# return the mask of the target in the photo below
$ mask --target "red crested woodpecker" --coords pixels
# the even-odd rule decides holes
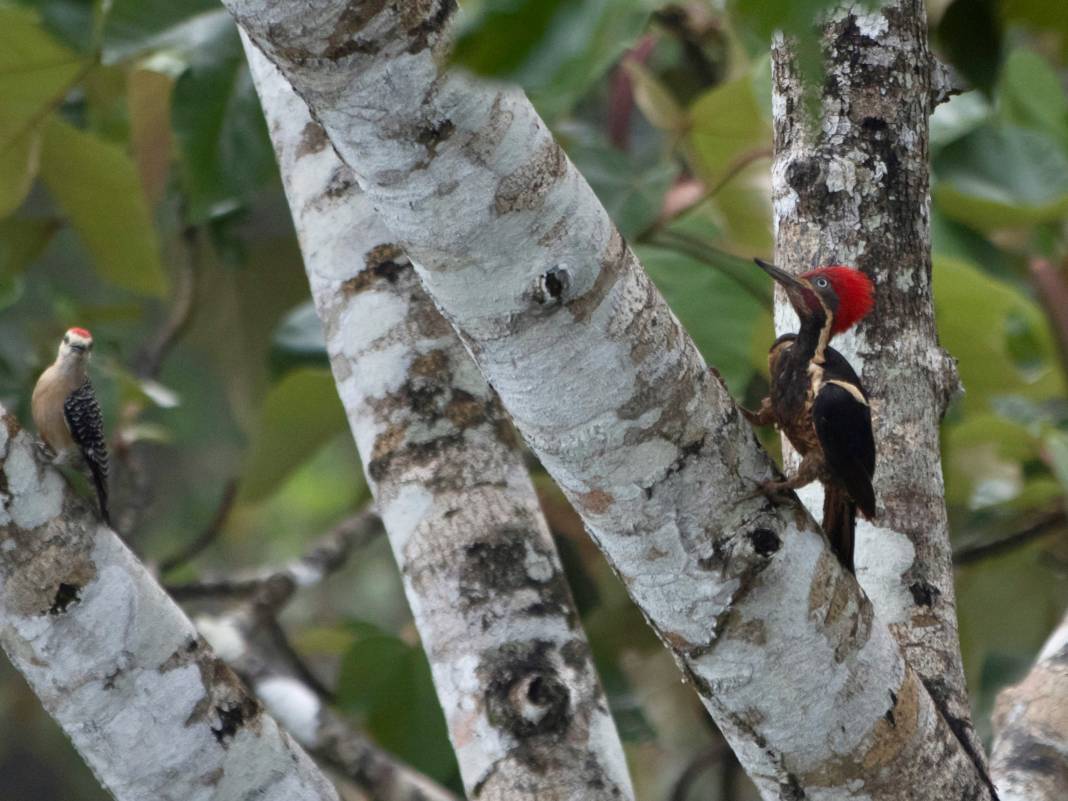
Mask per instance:
[[[838,558],[847,569],[854,571],[854,539],[856,510],[871,520],[876,504],[872,482],[875,466],[875,448],[868,396],[856,374],[843,355],[828,345],[832,337],[845,331],[865,317],[874,305],[871,279],[859,271],[845,266],[821,267],[796,276],[758,259],[757,264],[783,287],[800,320],[800,332],[779,337],[769,351],[770,393],[756,413],[743,410],[750,422],[759,425],[776,424],[803,458],[795,474],[784,481],[767,482],[762,489],[766,492],[795,489],[818,479],[825,487],[823,527]]]
[[[89,330],[75,327],[68,330],[61,341],[55,362],[44,371],[38,380],[32,396],[32,416],[42,439],[56,454],[58,462],[76,450],[83,458],[90,471],[99,502],[102,520],[110,526],[108,506],[108,451],[104,434],[102,414],[87,372],[87,366],[92,352],[93,340]]]

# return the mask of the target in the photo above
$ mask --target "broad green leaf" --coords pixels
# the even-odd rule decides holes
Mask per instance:
[[[189,198],[189,217],[192,222],[201,222],[231,213],[247,202],[253,193],[276,175],[276,164],[265,122],[235,27],[220,29],[211,44],[213,59],[194,61],[174,87],[172,115],[173,125],[181,153],[183,183]]]
[[[33,13],[16,7],[0,6],[0,130],[0,157],[4,157],[9,149],[21,146],[24,156],[30,146],[26,140],[27,132],[38,126],[51,107],[58,104],[84,68],[86,62],[77,54],[61,45],[42,29]],[[2,177],[6,178],[14,174],[9,168]],[[0,192],[8,194],[6,188]]]
[[[147,69],[135,69],[129,72],[127,87],[127,97],[130,119],[131,145],[144,192],[151,203],[157,203],[162,197],[168,180],[173,141],[170,120],[171,99],[174,82],[169,75]]]
[[[468,21],[458,39],[453,57],[456,62],[480,75],[519,83],[545,118],[551,121],[571,109],[593,84],[625,51],[644,28],[653,3],[648,0],[587,0],[581,3],[558,0],[485,0]]]
[[[649,162],[616,149],[601,137],[585,135],[570,137],[566,128],[562,138],[564,147],[580,172],[589,183],[624,236],[633,238],[656,220],[662,209],[664,196],[678,174],[678,166],[670,160]]]
[[[1063,149],[1068,150],[1068,98],[1061,80],[1045,59],[1031,50],[1021,47],[1011,52],[1004,66],[998,93],[1001,115],[1006,121],[1041,132],[1060,144]]]
[[[328,370],[307,368],[290,371],[269,392],[263,404],[251,437],[241,489],[242,498],[251,501],[261,500],[272,494],[292,472],[315,453],[331,438],[346,427],[346,417],[338,397],[333,377]]]
[[[934,196],[940,207],[948,216],[982,230],[1028,225],[1055,220],[1068,213],[1068,155],[1049,137],[1034,131],[1009,125],[986,125],[944,148],[934,161],[934,170],[939,179],[935,185]]]
[[[16,138],[8,141],[7,146],[0,153],[0,218],[5,217],[19,207],[31,189],[39,168],[41,139],[40,132],[37,127],[32,127]]]
[[[996,0],[955,0],[945,9],[937,29],[937,38],[951,63],[967,78],[969,82],[989,95],[996,80],[1001,57],[1003,31],[997,16]]]
[[[193,45],[198,37],[197,27],[203,25],[206,17],[223,15],[229,17],[228,13],[212,0],[115,0],[108,15],[104,33],[104,59],[110,62],[124,59],[145,50]]]
[[[363,718],[367,728],[379,744],[440,782],[448,782],[456,773],[455,759],[449,743],[443,715],[434,690],[429,665],[422,650],[388,634],[365,629],[357,631],[358,639],[343,657],[338,684],[338,701],[342,708]]]
[[[649,122],[657,128],[672,133],[681,134],[687,126],[687,116],[667,87],[659,80],[655,74],[644,65],[634,60],[626,60],[623,65],[632,83],[635,103]]]
[[[60,227],[59,221],[49,218],[35,219],[9,218],[0,222],[0,274],[14,275],[22,272],[43,250]]]
[[[754,372],[750,357],[750,345],[755,327],[761,321],[762,305],[740,285],[725,274],[680,253],[657,247],[637,247],[637,252],[647,272],[664,295],[672,309],[700,349],[708,364],[717,368],[734,395],[741,395]]]
[[[961,401],[966,414],[988,409],[991,398],[999,395],[1016,394],[1035,399],[1045,398],[1064,391],[1063,381],[1053,364],[1053,345],[1045,318],[1033,301],[1008,285],[993,279],[965,262],[938,256],[934,268],[934,298],[940,340],[949,353],[956,358],[965,393]],[[1044,364],[1038,369],[1018,364],[1010,349],[1010,325],[1026,325]]]
[[[954,506],[978,508],[1004,502],[1017,496],[1023,487],[1023,472],[1019,464],[1035,457],[1038,451],[1038,441],[1025,427],[993,414],[982,412],[965,415],[961,423],[946,426],[943,443],[947,456],[945,464],[946,476],[947,502]]]
[[[948,101],[937,106],[930,118],[930,146],[935,150],[969,133],[987,121],[993,113],[992,107],[980,91],[974,90],[950,97]]]
[[[154,225],[133,163],[120,147],[104,142],[91,134],[80,130],[53,116],[46,126],[40,176],[86,245],[102,277],[114,284],[142,294],[164,295],[167,283],[160,260]]]
[[[694,157],[694,167],[708,186],[715,187],[722,183],[735,168],[754,153],[767,150],[771,146],[770,131],[756,99],[749,76],[743,76],[718,86],[701,96],[690,108],[690,131],[688,142]]]

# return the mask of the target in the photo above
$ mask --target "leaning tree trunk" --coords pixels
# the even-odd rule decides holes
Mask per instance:
[[[958,387],[954,361],[939,347],[932,304],[929,211],[928,119],[932,109],[934,62],[927,46],[926,10],[922,0],[896,0],[869,14],[845,11],[834,14],[822,29],[824,79],[819,87],[803,80],[790,42],[778,37],[773,50],[775,156],[773,174],[777,261],[795,273],[823,264],[852,264],[867,273],[876,285],[876,311],[856,332],[834,340],[854,366],[871,396],[878,458],[875,482],[878,515],[874,521],[858,521],[856,552],[857,577],[914,668],[981,770],[986,771],[983,749],[973,730],[958,641],[952,561],[940,458],[939,425],[949,399]],[[797,319],[781,291],[775,306],[778,332],[797,331]],[[810,510],[822,511],[822,488],[817,482],[800,493]],[[812,91],[818,92],[818,119],[810,115]]]
[[[499,402],[458,339],[424,291],[413,268],[307,110],[279,72],[254,48],[246,47],[266,114],[337,384],[393,550],[427,655],[469,797],[498,801],[634,798],[624,756],[556,550],[519,450],[518,439]]]
[[[809,515],[794,500],[775,503],[751,495],[758,482],[772,477],[772,467],[722,385],[705,364],[588,187],[521,94],[474,83],[439,67],[455,2],[346,2],[342,0],[226,0],[239,22],[300,93],[364,189],[396,243],[412,257],[422,280],[499,394],[524,437],[571,500],[649,621],[672,652],[766,799],[990,799],[989,789],[852,577],[841,569]]]
[[[104,786],[119,801],[238,801],[252,797],[266,801],[338,801],[334,788],[302,750],[276,723],[199,637],[192,624],[112,531],[98,522],[94,509],[80,501],[58,472],[40,462],[31,436],[0,406],[0,645]]]
[[[992,752],[992,770],[1003,801],[1063,801],[1068,798],[1068,614],[1044,645],[1032,671],[1018,684],[1003,691],[998,698],[994,715],[995,737]]]

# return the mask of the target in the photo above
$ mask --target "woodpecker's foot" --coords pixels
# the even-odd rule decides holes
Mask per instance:
[[[755,411],[748,409],[743,406],[739,405],[739,409],[746,420],[754,427],[759,427],[769,425],[775,422],[772,408],[770,398],[766,397],[762,400],[760,408]]]
[[[742,497],[740,500],[745,501],[761,496],[773,501],[786,501],[791,493],[795,488],[794,484],[789,480],[783,481],[767,480],[759,483],[756,489]]]

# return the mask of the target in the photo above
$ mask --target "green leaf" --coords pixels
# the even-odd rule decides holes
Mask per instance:
[[[145,193],[150,202],[157,203],[163,196],[169,173],[173,141],[170,116],[171,99],[174,81],[169,75],[147,69],[135,69],[129,72],[127,83],[127,101],[129,110],[131,146]]]
[[[698,346],[709,365],[716,367],[734,395],[741,395],[754,372],[750,357],[750,344],[757,326],[762,318],[762,306],[739,284],[726,275],[683,254],[657,247],[638,247],[636,251],[647,272],[665,296],[674,312]]]
[[[966,413],[987,410],[992,398],[1000,395],[1015,394],[1034,399],[1046,398],[1064,391],[1062,380],[1053,363],[1053,343],[1044,315],[1031,300],[1008,285],[993,279],[966,262],[936,256],[934,270],[934,298],[940,341],[958,361],[958,368],[965,390],[961,403]],[[1040,366],[1018,364],[1010,348],[1010,332],[1020,325],[1027,326],[1034,353],[1041,361]]]
[[[167,283],[161,263],[153,223],[134,164],[121,148],[104,142],[88,132],[81,131],[53,116],[45,129],[41,176],[58,204],[65,212],[92,255],[98,271],[108,281],[135,292],[148,295],[165,295]]]
[[[664,197],[678,173],[678,166],[670,160],[649,162],[614,148],[600,136],[574,127],[563,128],[562,142],[569,156],[593,189],[613,220],[625,237],[632,237],[643,231],[656,220],[662,209]]]
[[[35,125],[15,139],[9,141],[6,147],[0,151],[0,218],[7,216],[19,207],[31,189],[39,168],[41,137],[38,129]]]
[[[242,480],[241,497],[250,501],[262,500],[277,490],[286,478],[334,436],[346,428],[346,417],[338,397],[333,377],[328,370],[305,368],[287,373],[268,393],[253,431]]]
[[[678,134],[684,131],[688,122],[687,115],[676,100],[667,86],[662,83],[655,74],[644,65],[634,60],[629,59],[623,62],[623,66],[632,83],[635,103],[649,122],[654,126],[665,131]]]
[[[172,115],[174,130],[181,150],[183,183],[189,198],[189,217],[191,222],[201,222],[231,213],[246,203],[256,191],[276,176],[276,164],[265,121],[235,27],[231,25],[216,32],[218,37],[209,44],[213,58],[193,62],[174,87]]]
[[[457,773],[455,758],[447,737],[447,731],[431,678],[430,668],[422,649],[413,647],[396,637],[364,628],[357,629],[358,639],[343,657],[338,685],[338,700],[341,707],[351,713],[361,716],[377,743],[440,782],[448,782]]]
[[[937,37],[952,64],[975,86],[989,94],[995,82],[1001,58],[1002,38],[1002,29],[997,16],[996,0],[954,0],[944,12],[937,28]]]
[[[758,104],[750,77],[746,75],[718,86],[701,96],[691,107],[689,144],[694,156],[695,168],[708,186],[716,187],[746,158],[771,148],[770,129]]]
[[[934,161],[934,169],[939,179],[935,186],[935,200],[948,216],[982,230],[1028,225],[1055,220],[1068,213],[1068,155],[1050,138],[1037,132],[1009,125],[986,125],[944,148]]]
[[[104,28],[104,58],[106,62],[114,62],[151,49],[192,47],[203,34],[204,26],[224,16],[228,18],[229,14],[212,0],[114,0]]]
[[[525,89],[542,116],[551,121],[570,110],[592,85],[629,47],[645,26],[653,4],[650,0],[589,0],[579,3],[560,0],[484,0],[463,28],[453,54],[454,61],[478,74],[518,83]]]
[[[28,265],[36,259],[51,240],[60,227],[58,221],[50,218],[36,219],[10,218],[0,222],[0,274],[15,275],[22,272]]]
[[[930,119],[930,142],[932,149],[937,149],[967,134],[989,120],[993,109],[981,92],[973,90],[952,96],[949,100],[936,107]]]
[[[1059,77],[1044,58],[1030,50],[1022,47],[1012,51],[1005,64],[999,88],[1000,114],[1006,121],[1046,134],[1064,149],[1068,149],[1068,99]]]

